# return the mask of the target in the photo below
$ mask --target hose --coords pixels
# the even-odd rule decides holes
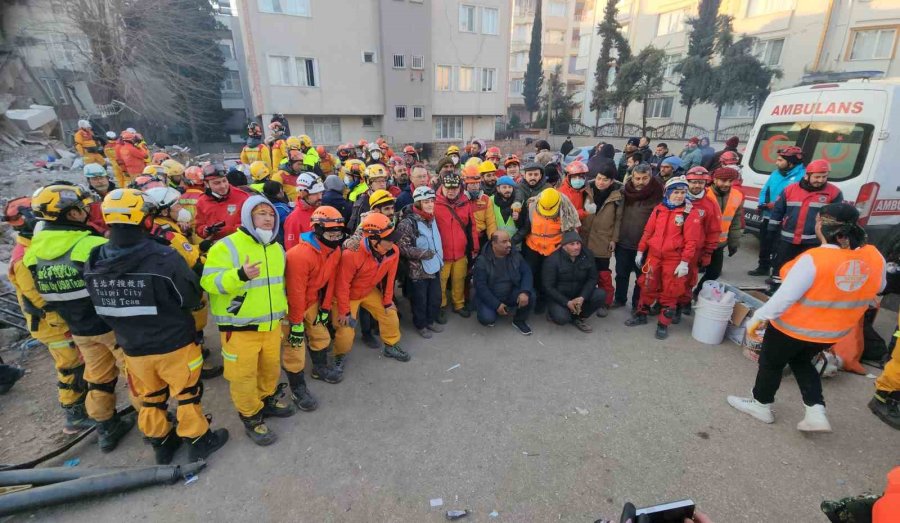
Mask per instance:
[[[49,467],[51,468],[15,470],[0,471],[0,487],[19,485],[44,485],[77,479],[88,476],[114,472],[122,470],[121,468],[88,468],[66,467]]]

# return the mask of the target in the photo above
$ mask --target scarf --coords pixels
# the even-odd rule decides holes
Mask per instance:
[[[608,198],[616,188],[616,184],[612,182],[607,189],[603,190],[598,189],[594,184],[591,184],[592,197],[593,201],[598,209],[600,209]]]
[[[503,197],[501,194],[497,193],[493,196],[494,200],[494,204],[500,209],[501,216],[504,221],[509,220],[512,213],[511,207],[515,200],[515,194],[513,193],[508,199]]]
[[[413,204],[412,208],[415,214],[422,218],[428,225],[432,221],[434,217],[434,213],[427,213],[414,205]]]
[[[647,186],[646,186],[641,189],[636,189],[630,179],[624,186],[623,193],[626,205],[645,200],[652,199],[658,200],[661,199],[663,192],[663,185],[657,180],[652,177]]]

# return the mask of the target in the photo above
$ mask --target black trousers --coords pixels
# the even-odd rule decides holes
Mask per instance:
[[[532,273],[533,281],[535,307],[538,311],[542,310],[545,304],[543,298],[542,275],[542,269],[543,263],[546,257],[530,249],[527,245],[523,243],[522,248],[522,254]]]
[[[630,279],[633,273],[637,279],[640,275],[640,267],[636,266],[635,259],[638,250],[616,246],[615,251],[615,257],[616,261],[615,270],[615,302],[622,305],[626,304]],[[637,308],[640,297],[640,289],[635,280],[635,285],[632,294],[632,308]]]
[[[758,263],[760,268],[767,269],[771,268],[774,257],[780,237],[781,227],[770,231],[768,226],[771,221],[767,219],[763,219],[760,229],[759,238],[760,243],[759,254],[759,259]]]
[[[698,294],[704,283],[711,280],[716,280],[720,277],[724,263],[724,261],[726,246],[722,246],[713,251],[711,256],[711,260],[702,277],[694,290],[694,295]]]
[[[796,339],[782,332],[770,324],[766,329],[759,360],[759,367],[753,392],[754,398],[761,403],[768,404],[773,402],[783,376],[782,372],[785,366],[790,366],[799,387],[805,405],[810,406],[818,404],[824,405],[820,376],[812,362],[813,357],[820,352],[829,348],[833,344],[823,343],[815,343]]]
[[[605,303],[606,293],[598,288],[594,288],[589,297],[583,304],[581,313],[577,317],[584,319],[590,317],[599,307]],[[571,322],[576,316],[572,314],[566,306],[553,302],[548,302],[548,313],[552,321],[557,324],[563,325]]]
[[[527,322],[534,305],[534,297],[532,293],[529,293],[529,303],[524,307],[517,307],[517,303],[518,295],[510,296],[503,301],[512,317],[514,322]],[[477,320],[482,324],[486,326],[494,323],[501,317],[496,310],[478,300],[478,294],[475,295],[476,313]]]
[[[796,245],[783,239],[779,239],[777,247],[777,251],[773,260],[772,267],[772,272],[773,276],[778,277],[781,269],[783,265],[792,260],[804,252],[817,246],[817,244],[804,244]]]
[[[413,323],[416,329],[422,329],[434,324],[437,319],[440,309],[441,299],[440,278],[436,276],[435,278],[419,280],[408,279],[407,284],[413,319]]]

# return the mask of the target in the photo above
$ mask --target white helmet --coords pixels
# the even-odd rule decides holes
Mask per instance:
[[[88,178],[99,177],[108,177],[108,173],[104,166],[94,163],[84,165],[83,170],[84,175]]]
[[[170,187],[156,187],[143,191],[145,195],[154,201],[159,209],[167,209],[179,201],[181,197],[181,193],[175,189]]]
[[[309,194],[317,194],[324,193],[325,189],[324,185],[320,182],[316,181],[308,190]]]
[[[78,121],[78,127],[80,128],[91,129],[91,125],[89,121],[85,119],[82,119]]]
[[[297,190],[310,191],[313,186],[319,181],[317,176],[313,173],[307,172],[303,172],[297,177],[296,184]]]
[[[108,131],[107,133],[106,131],[106,137],[111,140],[115,140],[117,137],[116,133],[112,131]]]

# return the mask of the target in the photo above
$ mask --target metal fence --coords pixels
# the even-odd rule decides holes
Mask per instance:
[[[715,142],[721,142],[732,136],[736,136],[743,142],[747,141],[753,128],[753,122],[747,122],[719,129],[712,138],[713,132],[703,127],[694,124],[670,123],[656,127],[648,126],[643,130],[640,125],[629,123],[608,123],[596,127],[586,125],[580,122],[574,122],[569,125],[569,134],[580,136],[607,137],[616,137],[621,138],[646,135],[648,138],[657,140],[664,139],[674,140],[693,137],[708,137]]]

